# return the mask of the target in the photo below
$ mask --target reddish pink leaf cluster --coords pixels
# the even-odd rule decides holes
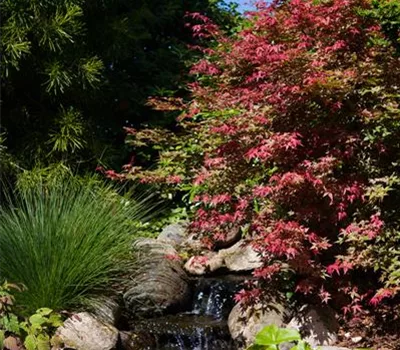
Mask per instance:
[[[262,281],[274,278],[284,271],[294,272],[298,292],[318,294],[325,303],[340,291],[347,295],[350,307],[346,312],[358,312],[366,297],[356,299],[349,297],[352,270],[373,270],[365,258],[367,250],[366,239],[371,245],[384,231],[384,219],[377,214],[381,210],[369,203],[368,190],[377,168],[390,171],[383,154],[399,154],[399,147],[389,139],[375,137],[371,130],[388,118],[388,111],[399,107],[398,91],[395,82],[400,82],[400,62],[390,47],[379,44],[384,38],[376,21],[362,15],[360,9],[370,8],[369,0],[292,0],[275,2],[260,9],[246,27],[231,37],[224,36],[207,18],[199,14],[191,15],[197,21],[193,28],[195,36],[214,40],[214,47],[203,50],[205,57],[192,67],[192,71],[199,79],[188,85],[194,97],[179,120],[186,134],[174,139],[178,147],[171,147],[160,153],[161,160],[157,171],[141,173],[142,178],[155,182],[159,180],[190,190],[196,210],[191,227],[209,247],[231,230],[242,228],[266,264],[253,273],[261,282],[238,294],[238,300],[257,299],[262,295]],[[373,305],[394,294],[383,289],[368,301]]]

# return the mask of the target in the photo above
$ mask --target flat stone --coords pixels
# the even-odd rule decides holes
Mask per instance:
[[[224,262],[223,258],[214,252],[208,252],[202,256],[193,256],[185,263],[184,268],[189,274],[194,275],[204,275],[207,273],[213,272],[217,270],[223,266]]]
[[[231,271],[237,272],[240,271],[248,271],[253,270],[262,266],[261,258],[257,252],[248,244],[244,240],[240,240],[230,248],[219,250],[218,254],[224,261],[225,266]]]
[[[113,326],[102,322],[92,314],[85,312],[81,313],[75,314],[66,320],[63,326],[59,327],[56,333],[67,347],[79,350],[115,350],[117,345],[119,331]]]

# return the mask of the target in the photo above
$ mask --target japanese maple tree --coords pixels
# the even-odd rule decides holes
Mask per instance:
[[[232,230],[239,230],[264,260],[264,266],[253,272],[259,281],[237,295],[240,300],[253,302],[263,296],[263,282],[289,273],[295,282],[297,292],[318,294],[324,303],[344,295],[343,312],[357,313],[366,305],[375,305],[399,292],[399,253],[395,248],[399,243],[397,204],[399,197],[397,170],[400,153],[400,62],[392,38],[388,39],[376,18],[368,15],[371,8],[371,0],[293,0],[276,2],[262,6],[248,17],[234,35],[227,36],[208,19],[200,14],[192,14],[194,35],[214,43],[203,50],[204,57],[192,67],[193,81],[189,86],[193,99],[188,102],[175,100],[174,105],[161,101],[164,108],[182,108],[178,133],[159,130],[128,130],[130,142],[137,147],[154,142],[159,156],[156,169],[144,169],[134,163],[126,165],[123,173],[111,176],[161,184],[169,189],[188,193],[194,212],[191,230],[199,234],[206,246],[212,247]],[[367,274],[370,279],[356,278],[360,273]]]

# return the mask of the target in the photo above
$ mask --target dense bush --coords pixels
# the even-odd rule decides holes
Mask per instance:
[[[90,186],[67,180],[58,184],[46,185],[36,184],[36,188],[28,188],[19,191],[11,202],[1,208],[0,213],[0,278],[22,284],[25,290],[15,295],[17,305],[21,307],[21,313],[31,313],[42,307],[49,307],[56,311],[90,302],[91,297],[97,293],[112,293],[117,288],[111,288],[115,282],[122,286],[122,275],[128,272],[134,263],[131,253],[132,242],[138,233],[134,230],[136,221],[149,214],[151,207],[145,198],[135,202],[124,200],[108,187],[100,186],[96,183]]]
[[[156,169],[145,169],[129,163],[122,174],[109,173],[110,177],[162,184],[167,191],[182,191],[187,194],[195,211],[191,229],[203,237],[203,242],[211,247],[230,230],[239,228],[263,258],[265,265],[253,273],[260,280],[252,288],[240,294],[239,298],[252,301],[262,296],[262,282],[288,274],[293,276],[298,292],[318,294],[324,303],[333,298],[346,313],[358,313],[367,304],[376,304],[398,292],[400,284],[398,245],[400,241],[398,208],[399,190],[400,122],[400,62],[396,52],[398,40],[393,40],[393,30],[389,36],[383,21],[385,14],[379,6],[372,7],[369,0],[294,0],[276,2],[261,8],[246,20],[234,36],[227,37],[208,19],[198,14],[192,16],[200,23],[192,26],[196,35],[214,42],[213,49],[204,50],[205,57],[191,68],[196,80],[190,86],[194,99],[186,105],[180,119],[180,131],[175,134],[162,130],[128,130],[130,142],[137,147],[153,142],[159,154]]]
[[[25,0],[4,0],[0,2],[1,52],[2,119],[0,133],[6,133],[7,139],[4,143],[16,164],[25,169],[30,169],[38,165],[45,167],[54,162],[62,161],[76,171],[93,170],[98,163],[120,165],[127,156],[123,143],[123,126],[145,122],[172,122],[145,105],[147,96],[155,93],[168,95],[181,88],[182,82],[187,75],[185,60],[191,58],[192,54],[186,45],[194,43],[189,31],[184,29],[184,16],[187,11],[204,11],[218,22],[228,25],[234,20],[233,12],[221,2],[210,0],[183,1],[179,0],[101,0],[63,0],[47,1]],[[0,173],[8,173],[8,169],[1,167]]]

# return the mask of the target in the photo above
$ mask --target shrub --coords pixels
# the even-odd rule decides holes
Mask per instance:
[[[251,290],[242,292],[237,298],[253,301],[263,295],[262,283],[292,272],[298,292],[319,294],[322,303],[334,299],[345,312],[359,313],[365,305],[377,303],[399,292],[399,223],[398,206],[399,192],[398,161],[400,154],[399,92],[400,64],[392,31],[388,34],[386,22],[381,25],[376,11],[369,0],[331,0],[327,1],[294,0],[276,2],[262,7],[245,21],[241,29],[233,36],[227,37],[206,18],[198,14],[192,16],[201,23],[193,27],[195,34],[214,41],[214,48],[204,50],[204,58],[191,69],[197,80],[189,85],[193,96],[180,117],[178,134],[160,130],[128,130],[129,141],[137,147],[154,142],[159,155],[155,169],[143,169],[135,164],[128,164],[118,178],[134,179],[159,184],[169,192],[180,191],[187,193],[195,212],[191,230],[203,237],[203,242],[211,247],[231,230],[239,227],[262,257],[265,265],[253,273],[259,280]]]
[[[132,229],[137,221],[150,213],[151,207],[145,199],[127,201],[119,196],[107,186],[86,186],[72,181],[64,180],[61,184],[45,185],[38,183],[36,187],[19,191],[9,205],[2,208],[0,212],[0,278],[22,284],[27,289],[15,295],[17,302],[23,309],[23,313],[31,313],[40,308],[46,306],[56,311],[86,303],[97,293],[112,293],[116,288],[113,283],[122,284],[122,275],[132,268],[131,245],[138,232]]]

